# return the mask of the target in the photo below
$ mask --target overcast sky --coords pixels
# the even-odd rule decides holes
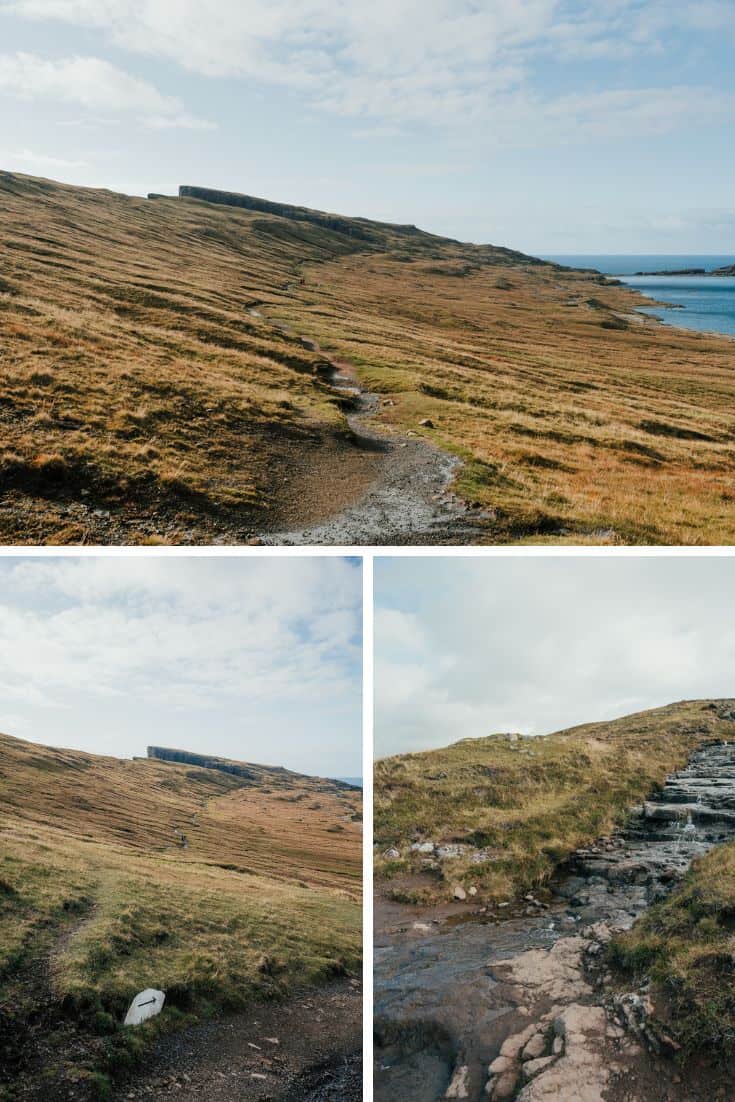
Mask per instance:
[[[405,221],[467,240],[489,241],[535,252],[735,252],[735,212],[731,184],[735,162],[731,122],[735,105],[735,2],[729,0],[347,0],[0,0],[0,167],[134,193],[173,192],[181,182],[229,188],[348,213]]]
[[[735,696],[735,623],[732,612],[735,593],[735,559],[728,557],[604,557],[464,558],[379,558],[375,565],[376,756],[445,746],[462,738],[511,731],[542,735],[579,723],[604,720],[684,699]]]
[[[267,764],[282,765],[306,773],[331,776],[361,775],[361,569],[358,561],[334,558],[230,557],[125,557],[74,558],[0,557],[0,732],[36,742],[119,756],[144,755],[150,743]]]

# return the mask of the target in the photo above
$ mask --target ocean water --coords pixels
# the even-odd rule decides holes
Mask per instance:
[[[635,276],[636,271],[652,271],[668,269],[703,268],[706,272],[735,262],[735,254],[719,255],[565,255],[543,256],[548,260],[574,267],[591,268],[620,279],[643,294],[671,306],[642,308],[646,312],[670,324],[705,332],[719,332],[735,336],[735,277],[687,276]]]

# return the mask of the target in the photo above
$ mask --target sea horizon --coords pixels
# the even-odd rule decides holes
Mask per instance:
[[[542,259],[577,268],[592,268],[621,281],[658,302],[671,303],[665,306],[638,307],[642,312],[658,318],[669,325],[691,329],[701,332],[714,332],[735,336],[735,277],[697,276],[640,276],[638,272],[701,268],[708,272],[735,263],[735,253],[715,254],[575,254],[542,254]]]

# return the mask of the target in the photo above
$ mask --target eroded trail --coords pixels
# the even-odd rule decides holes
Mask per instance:
[[[670,777],[662,793],[632,814],[626,829],[575,855],[566,874],[546,892],[527,896],[521,907],[471,913],[465,905],[427,911],[379,902],[376,918],[375,985],[376,1044],[375,1097],[378,1102],[435,1102],[446,1099],[593,1102],[676,1102],[735,1097],[735,1083],[725,1071],[717,1081],[699,1068],[689,1078],[672,1060],[677,1046],[650,1014],[647,991],[619,991],[603,962],[603,948],[614,932],[629,928],[648,906],[669,891],[695,858],[735,836],[735,744],[716,744],[697,750],[684,770]]]
[[[281,1004],[260,1004],[245,1013],[203,1023],[164,1038],[146,1064],[146,1068],[117,1089],[115,1099],[175,1099],[179,1102],[243,1102],[334,1102],[361,1102],[361,987],[342,981],[304,994]]]
[[[348,459],[333,460],[325,470],[313,470],[302,482],[301,493],[322,495],[328,509],[331,482],[342,479],[341,505],[315,523],[264,534],[263,542],[267,544],[378,545],[465,544],[478,542],[482,515],[471,510],[451,489],[460,465],[459,460],[417,435],[396,435],[381,427],[376,421],[381,399],[362,387],[350,364],[331,360],[332,369],[327,378],[330,384],[340,396],[353,439],[354,452]]]

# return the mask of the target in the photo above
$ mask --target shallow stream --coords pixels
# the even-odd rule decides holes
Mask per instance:
[[[715,744],[695,752],[685,768],[669,778],[661,792],[633,812],[625,828],[608,840],[576,853],[562,875],[546,892],[527,896],[520,907],[500,909],[491,914],[458,907],[427,910],[378,901],[375,928],[375,1010],[376,1032],[374,1095],[376,1102],[435,1102],[443,1097],[458,1067],[466,1068],[466,1093],[452,1096],[483,1099],[488,1065],[498,1054],[503,1041],[528,1025],[529,1013],[536,1016],[551,1005],[590,1000],[592,993],[580,995],[582,975],[562,970],[550,989],[521,988],[509,979],[508,964],[530,950],[546,949],[603,925],[613,931],[629,928],[652,902],[664,896],[684,874],[692,860],[716,845],[735,838],[735,744]]]

